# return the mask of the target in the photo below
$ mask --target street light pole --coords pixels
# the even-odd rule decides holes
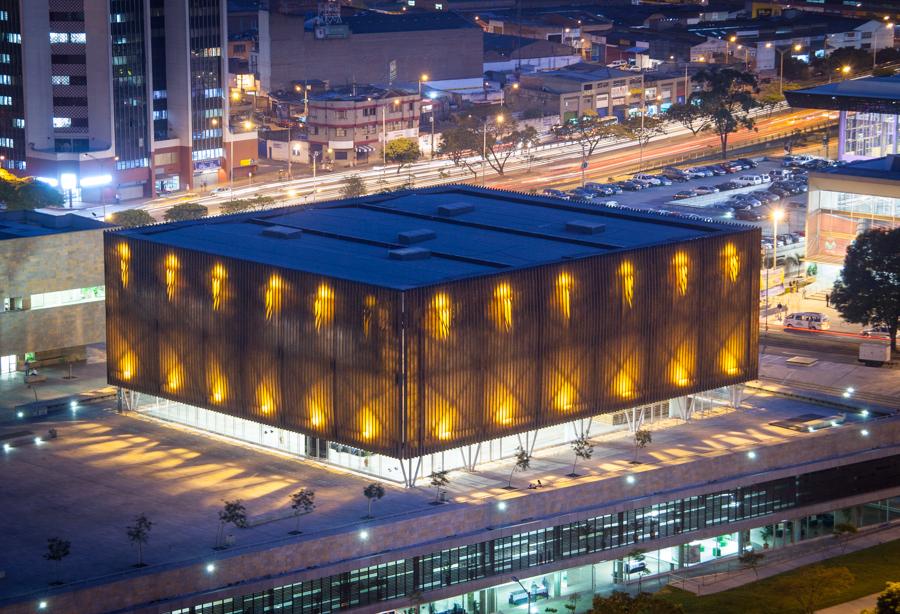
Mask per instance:
[[[528,590],[516,576],[510,576],[522,589],[526,593],[527,601],[527,614],[531,614],[531,591]]]

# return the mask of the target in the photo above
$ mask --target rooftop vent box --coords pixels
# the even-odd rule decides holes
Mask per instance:
[[[266,228],[261,232],[262,235],[267,237],[283,239],[290,239],[299,238],[302,234],[302,230],[295,228],[284,226],[274,225]]]
[[[436,238],[436,234],[434,231],[426,229],[418,229],[416,230],[406,231],[398,233],[398,242],[405,245],[408,245]]]
[[[401,260],[405,261],[420,260],[429,258],[431,254],[430,250],[414,247],[389,250],[389,258],[396,260]]]
[[[449,203],[451,204],[440,205],[437,210],[439,215],[450,217],[456,216],[471,212],[475,209],[474,205],[466,203]]]
[[[576,220],[577,221],[571,221],[566,223],[566,231],[578,234],[593,235],[603,233],[606,225],[600,222]]]

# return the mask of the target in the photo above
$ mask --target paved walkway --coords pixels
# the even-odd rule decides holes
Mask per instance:
[[[860,614],[864,609],[874,608],[879,594],[875,593],[858,599],[817,611],[816,614]]]

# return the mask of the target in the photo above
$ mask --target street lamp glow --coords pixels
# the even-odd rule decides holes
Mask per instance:
[[[251,121],[247,120],[243,122],[243,125],[244,129],[248,130],[252,129],[253,125]]]
[[[732,35],[729,39],[729,41],[733,43],[736,42],[737,38],[735,35]]]
[[[752,460],[756,459],[757,455],[755,451],[749,451],[747,454],[748,458]]]
[[[3,447],[4,452],[8,452],[11,448],[11,446],[9,443],[5,443],[4,442]]]
[[[841,68],[841,72],[844,74],[848,74],[850,72],[851,68],[849,65],[845,65]]]
[[[505,120],[504,116],[501,114],[496,116],[496,121],[498,124],[502,124]]]
[[[45,610],[48,606],[48,605],[47,601],[43,600],[38,603],[38,609],[41,610]]]
[[[798,52],[802,50],[802,45],[800,44],[795,44],[794,47],[794,51],[796,51]]]
[[[499,511],[505,511],[507,507],[507,506],[506,502],[502,501],[498,502],[497,507]]]
[[[772,217],[774,221],[779,222],[783,220],[785,216],[785,213],[783,209],[775,209],[772,213]]]
[[[861,431],[861,435],[865,437],[869,436],[869,431],[866,429],[862,429]]]
[[[864,418],[869,416],[869,412],[867,409],[863,409],[860,413],[861,416],[864,417]]]
[[[210,574],[214,572],[216,568],[215,564],[211,563],[208,563],[205,568],[206,572]]]
[[[626,478],[626,482],[631,485],[632,485],[636,482],[636,478],[632,475],[628,475]]]
[[[359,538],[364,541],[368,539],[370,533],[366,530],[361,530],[359,533]]]
[[[18,419],[24,418],[24,412],[22,411],[17,411],[17,418],[20,418]]]
[[[420,78],[420,81],[425,82],[429,80],[429,75],[423,73]]]

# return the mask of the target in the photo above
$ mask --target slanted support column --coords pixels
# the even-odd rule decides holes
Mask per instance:
[[[692,403],[688,396],[682,396],[676,398],[670,399],[669,404],[670,409],[669,412],[670,417],[675,417],[680,418],[686,421],[690,420],[692,412]]]
[[[742,403],[743,398],[744,388],[743,384],[735,384],[728,387],[729,389],[729,399],[731,407],[735,409],[739,409]]]

